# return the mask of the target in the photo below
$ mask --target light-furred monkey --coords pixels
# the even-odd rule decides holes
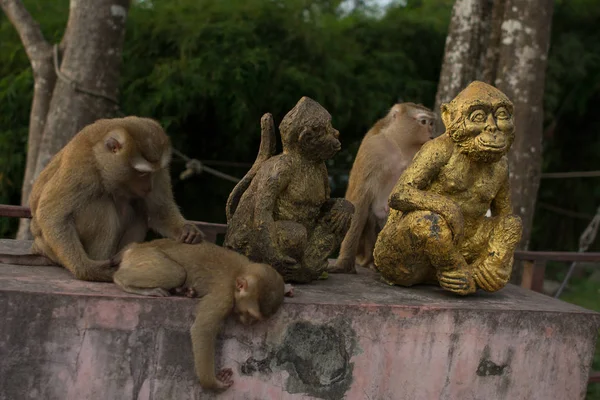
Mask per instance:
[[[191,336],[196,374],[202,387],[211,390],[224,390],[233,384],[232,378],[233,372],[230,368],[222,369],[216,373],[215,368],[215,349],[217,336],[226,318],[234,313],[244,325],[269,318],[277,311],[283,302],[284,294],[292,295],[291,288],[286,288],[282,277],[275,269],[266,264],[252,262],[245,256],[234,251],[206,242],[196,245],[182,244],[166,238],[143,243],[134,243],[123,251],[120,267],[114,276],[115,283],[125,291],[136,294],[151,296],[168,296],[171,290],[193,293],[201,298],[198,306],[194,323],[191,328]]]
[[[116,262],[110,259],[129,243],[143,241],[149,228],[166,237],[189,243],[202,242],[203,234],[197,227],[184,219],[174,201],[168,168],[171,156],[170,140],[159,123],[151,119],[130,116],[125,118],[101,119],[85,127],[60,151],[53,157],[34,183],[30,197],[30,204],[32,216],[31,229],[34,239],[32,250],[33,255],[0,255],[1,262],[14,264],[49,265],[61,265],[67,269],[78,279],[92,281],[112,281]]]
[[[373,258],[372,254],[378,232],[384,225],[389,212],[388,197],[401,174],[412,160],[423,144],[432,138],[435,115],[431,110],[419,104],[411,103],[400,103],[394,105],[386,116],[378,121],[366,134],[359,148],[349,176],[349,182],[345,198],[354,204],[355,212],[351,225],[342,243],[337,263],[329,272],[356,273],[355,264],[365,267],[372,265]]]

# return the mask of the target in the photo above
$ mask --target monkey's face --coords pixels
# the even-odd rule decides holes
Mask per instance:
[[[136,143],[135,138],[123,130],[117,129],[108,133],[105,138],[103,151],[98,156],[98,161],[101,166],[100,170],[105,181],[112,186],[122,195],[137,198],[145,198],[150,194],[153,188],[154,179],[157,173],[167,167],[170,161],[171,149],[168,141],[163,141],[150,137],[146,138],[146,142],[141,146]]]
[[[413,117],[418,125],[418,128],[414,134],[414,138],[418,145],[422,145],[433,138],[434,134],[434,129],[435,115],[431,113],[420,112],[413,116]]]
[[[151,192],[153,188],[154,172],[141,172],[133,169],[129,183],[129,189],[134,197],[138,197],[143,198],[147,197]]]
[[[235,305],[233,310],[242,324],[247,325],[251,325],[257,321],[261,321],[263,317],[260,311],[259,300],[258,285],[254,276],[249,276],[236,279],[236,286],[234,296]]]
[[[325,126],[314,128],[305,128],[300,134],[298,138],[298,142],[301,154],[310,159],[320,161],[324,161],[332,158],[341,148],[341,144],[339,140],[339,132],[330,125],[332,124],[328,124]]]

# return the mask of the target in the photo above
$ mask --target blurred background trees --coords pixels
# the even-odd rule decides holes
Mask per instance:
[[[241,178],[255,158],[259,142],[259,120],[264,112],[272,112],[277,123],[303,94],[314,98],[331,112],[334,126],[340,130],[343,150],[330,165],[334,195],[343,196],[348,172],[362,135],[396,100],[417,101],[433,108],[453,2],[449,0],[394,1],[383,10],[372,1],[341,1],[313,0],[140,0],[132,2],[128,15],[120,83],[120,108],[123,113],[157,118],[166,126],[176,148],[216,169]],[[600,104],[600,33],[596,27],[600,16],[600,3],[594,0],[555,0],[544,100],[544,141],[542,173],[599,169],[600,117],[594,107]],[[20,204],[33,82],[31,67],[18,36],[4,14],[0,16],[0,204]],[[534,219],[530,249],[576,250],[578,238],[600,202],[599,178],[577,178],[569,179],[542,179]],[[188,219],[225,222],[224,203],[234,184],[204,173],[184,181],[177,179],[185,164],[175,157],[172,169],[176,199]],[[39,24],[49,43],[60,42],[68,14],[68,0],[25,0],[24,4]],[[16,232],[17,220],[1,219],[0,237],[11,237]]]

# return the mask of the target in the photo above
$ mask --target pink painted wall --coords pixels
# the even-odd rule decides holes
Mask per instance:
[[[368,272],[353,276],[335,276],[311,285],[296,286],[295,294],[270,321],[245,329],[228,320],[219,343],[218,366],[234,368],[234,387],[219,396],[203,393],[194,375],[189,332],[197,300],[178,298],[146,298],[123,293],[111,284],[77,282],[60,268],[0,266],[0,400],[42,399],[46,400],[163,399],[393,399],[583,399],[599,323],[596,313],[510,285],[496,294],[481,293],[468,299],[458,298],[430,286],[408,289],[385,286]]]

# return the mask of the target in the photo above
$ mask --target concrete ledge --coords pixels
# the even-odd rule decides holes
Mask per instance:
[[[42,399],[47,400],[158,399],[343,399],[583,399],[600,321],[597,313],[510,285],[496,294],[479,293],[469,298],[458,298],[433,286],[404,289],[380,284],[375,274],[363,270],[358,276],[337,275],[310,285],[296,286],[295,294],[270,321],[246,329],[228,320],[219,343],[218,366],[234,368],[234,387],[218,396],[202,392],[194,374],[189,333],[197,300],[181,298],[149,298],[122,293],[114,284],[77,282],[63,269],[51,267],[0,266],[0,400]],[[27,252],[27,243],[0,240],[0,252]]]

